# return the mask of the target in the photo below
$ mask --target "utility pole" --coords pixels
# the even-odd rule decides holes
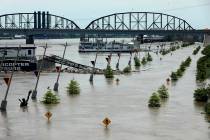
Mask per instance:
[[[54,89],[52,90],[57,91],[58,91],[59,84],[59,80],[61,71],[63,64],[64,59],[67,46],[67,41],[65,45],[64,46],[64,48],[65,46],[62,59],[60,68],[59,69],[57,79],[55,84],[54,85]]]
[[[32,100],[35,100],[37,95],[37,88],[39,80],[42,67],[45,55],[46,54],[47,44],[46,45],[44,48],[43,58],[40,64],[39,71],[38,72],[37,79],[36,83],[35,88],[32,93],[32,98],[31,96]]]
[[[17,51],[17,55],[12,68],[12,73],[11,73],[7,88],[5,96],[1,103],[1,104],[0,110],[2,111],[6,111],[7,103],[7,98],[9,91],[11,83],[15,69],[16,63],[19,57],[19,52],[21,48],[21,46],[19,46]]]

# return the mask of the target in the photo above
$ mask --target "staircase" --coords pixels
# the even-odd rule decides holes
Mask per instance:
[[[61,59],[63,58],[55,55],[50,55],[52,56],[45,56],[44,60],[45,59],[47,59],[47,60],[55,63],[62,64],[69,67],[73,67],[73,68],[85,70],[90,71],[94,68],[86,65],[85,65],[74,62],[67,59]],[[95,71],[103,71],[102,69],[96,68],[95,67]]]

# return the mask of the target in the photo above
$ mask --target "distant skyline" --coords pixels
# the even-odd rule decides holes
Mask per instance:
[[[82,28],[86,27],[91,21],[99,17],[114,13],[123,12],[133,11],[138,12],[148,12],[146,11],[159,12],[164,13],[172,15],[185,19],[188,23],[192,25],[193,28],[199,29],[210,28],[210,21],[209,17],[210,9],[210,1],[208,0],[149,0],[103,0],[105,1],[99,0],[0,0],[1,4],[0,5],[0,15],[11,13],[22,12],[46,11],[48,11],[53,14],[65,17],[72,20],[76,22],[76,24]]]

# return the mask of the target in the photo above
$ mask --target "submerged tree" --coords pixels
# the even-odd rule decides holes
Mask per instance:
[[[106,70],[105,68],[105,73],[104,74],[106,78],[114,78],[113,70],[112,70],[111,66],[107,66]]]
[[[170,76],[172,81],[177,81],[178,79],[176,72],[172,72]]]
[[[151,55],[148,53],[147,56],[147,61],[152,61],[153,60]]]
[[[134,62],[136,67],[140,67],[141,65],[140,59],[136,56],[134,58]]]
[[[203,102],[207,102],[208,98],[208,93],[207,89],[203,88],[199,88],[195,90],[194,93],[194,98],[196,101]]]
[[[131,66],[128,66],[124,68],[123,71],[125,73],[131,73]]]
[[[210,115],[210,103],[207,103],[205,106],[205,110],[206,114]]]
[[[72,79],[74,80],[71,80],[67,88],[67,92],[72,95],[77,94],[81,93],[80,92],[80,89],[79,84],[76,80]]]
[[[157,90],[159,91],[157,91],[160,97],[160,98],[165,99],[169,97],[168,89],[167,89],[165,85],[163,85]]]
[[[159,95],[157,93],[153,93],[149,100],[148,105],[150,107],[160,107],[161,106],[160,99]]]
[[[144,66],[147,62],[147,61],[145,57],[143,57],[142,60],[143,61],[141,62]]]
[[[183,72],[185,72],[180,69],[179,68],[176,72],[176,75],[179,77],[183,76]]]
[[[58,96],[52,92],[53,91],[49,89],[45,94],[43,98],[43,101],[41,101],[45,104],[55,104],[59,103],[59,99],[60,100]]]

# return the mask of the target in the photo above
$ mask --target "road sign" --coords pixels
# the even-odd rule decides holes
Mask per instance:
[[[45,115],[47,117],[48,121],[50,121],[48,120],[52,117],[52,113],[48,111]]]
[[[106,128],[111,122],[111,120],[110,119],[106,117],[103,121],[103,123],[105,126]]]
[[[5,77],[4,80],[7,85],[8,86],[10,82],[10,78],[9,77]]]

